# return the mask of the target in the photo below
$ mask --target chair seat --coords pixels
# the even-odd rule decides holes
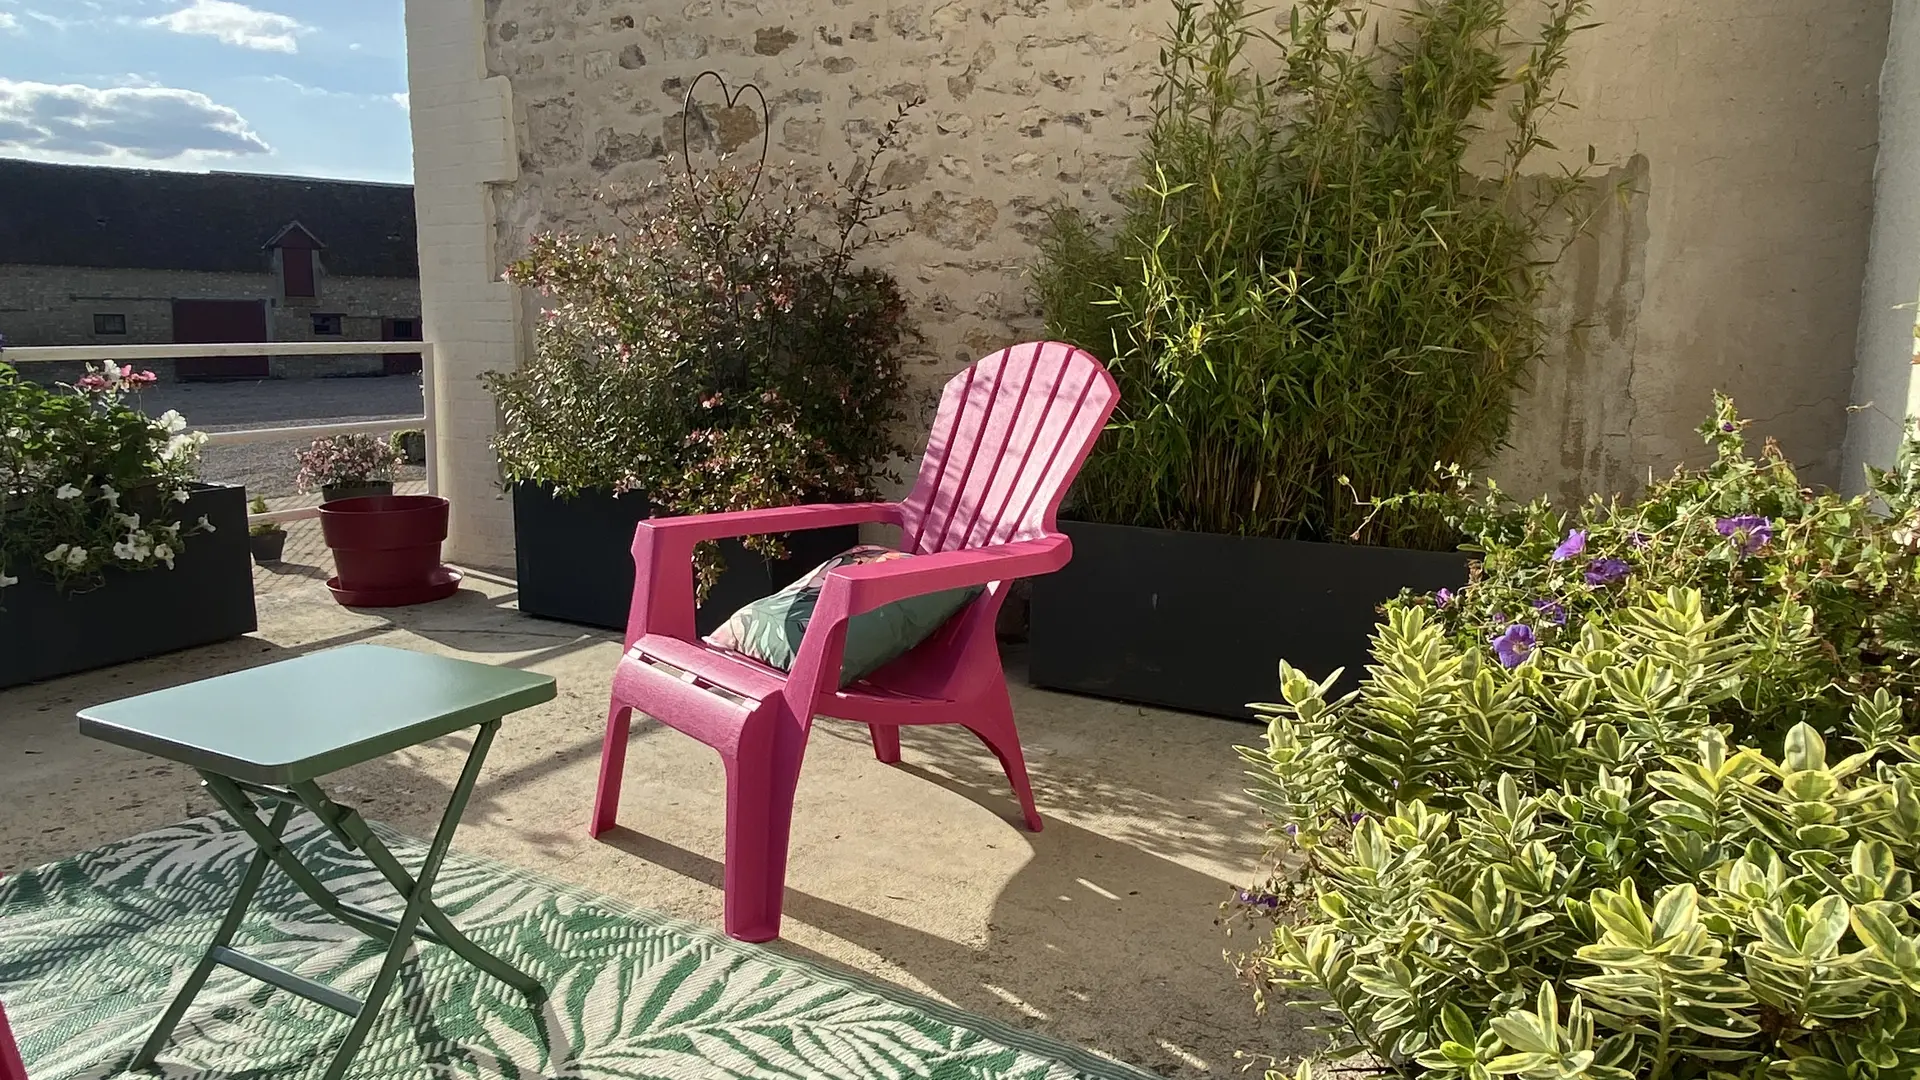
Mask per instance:
[[[623,664],[634,660],[640,655],[662,662],[696,677],[695,685],[716,688],[757,703],[783,691],[786,674],[742,654],[700,641],[689,641],[668,635],[648,634],[639,638],[623,659]]]
[[[701,641],[690,642],[673,636],[651,634],[642,636],[622,660],[622,667],[637,663],[665,677],[674,677],[657,666],[662,663],[685,674],[679,681],[716,696],[740,698],[756,704],[783,690],[787,674],[746,655]],[[816,713],[844,720],[906,724],[947,722],[934,716],[954,706],[956,702],[940,697],[931,697],[886,685],[887,668],[873,676],[816,698]],[[643,657],[658,663],[648,664]]]

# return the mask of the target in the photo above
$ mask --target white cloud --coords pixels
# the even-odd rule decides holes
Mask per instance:
[[[101,88],[16,81],[0,78],[0,150],[27,156],[150,162],[271,153],[271,149],[238,112],[192,90],[154,86]]]
[[[194,0],[190,5],[166,15],[145,20],[146,25],[159,27],[181,34],[210,36],[226,44],[252,49],[290,53],[297,52],[296,35],[309,30],[308,26],[289,16],[256,9],[232,0]]]
[[[19,32],[20,26],[18,18],[9,12],[0,11],[0,31],[13,32]]]
[[[410,111],[410,92],[398,92],[390,95],[390,99],[404,111]]]

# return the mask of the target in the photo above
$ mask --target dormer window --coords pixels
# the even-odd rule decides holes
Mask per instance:
[[[296,221],[288,225],[266,245],[277,251],[284,298],[293,299],[317,297],[316,253],[324,246]]]

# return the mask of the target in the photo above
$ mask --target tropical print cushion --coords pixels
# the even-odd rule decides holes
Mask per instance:
[[[829,573],[836,568],[914,557],[877,545],[860,545],[831,558],[783,590],[742,607],[706,639],[711,644],[747,655],[782,671],[790,670]],[[975,586],[902,599],[850,619],[846,631],[840,683],[841,687],[865,677],[918,645],[985,590]]]

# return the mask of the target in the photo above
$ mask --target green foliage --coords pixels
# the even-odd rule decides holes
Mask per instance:
[[[1566,512],[1543,499],[1521,504],[1456,468],[1445,469],[1447,493],[1385,499],[1435,512],[1465,533],[1482,559],[1476,582],[1459,596],[1430,600],[1457,641],[1478,644],[1516,624],[1524,624],[1540,643],[1556,643],[1580,635],[1593,616],[1609,622],[1674,585],[1697,589],[1706,608],[1743,624],[1741,633],[1760,651],[1736,698],[1719,697],[1706,705],[1714,721],[1737,726],[1741,736],[1773,738],[1803,721],[1830,736],[1843,730],[1858,701],[1883,688],[1902,703],[1920,696],[1920,582],[1914,559],[1920,515],[1920,442],[1908,439],[1894,471],[1870,470],[1867,494],[1850,498],[1804,487],[1780,449],[1769,441],[1751,455],[1743,421],[1723,396],[1700,433],[1714,456],[1707,468],[1677,470],[1631,502],[1597,498]],[[1883,744],[1898,717],[1865,736]]]
[[[268,522],[249,526],[249,536],[267,536],[283,533],[285,529],[276,522]],[[255,496],[249,503],[249,515],[256,515],[264,514],[269,512],[269,508],[263,497]]]
[[[1329,701],[1329,687],[1282,663],[1280,702],[1255,707],[1269,723],[1263,746],[1243,749],[1281,857],[1271,889],[1304,899],[1289,912],[1253,892],[1242,903],[1272,934],[1247,964],[1262,993],[1297,990],[1324,1017],[1330,1058],[1367,1054],[1403,1077],[1547,1080],[1879,1080],[1920,1077],[1920,734],[1910,720],[1914,673],[1902,634],[1913,607],[1916,442],[1894,472],[1872,477],[1884,506],[1801,490],[1774,447],[1749,460],[1730,403],[1703,429],[1720,454],[1710,468],[1680,471],[1635,503],[1595,502],[1570,515],[1493,496],[1420,501],[1462,525],[1485,556],[1474,581],[1457,597],[1403,597],[1388,606],[1361,689]],[[1517,646],[1513,626],[1539,630]]]
[[[860,250],[900,208],[877,180],[880,162],[900,141],[904,107],[831,196],[726,165],[687,184],[677,176],[652,190],[641,215],[627,215],[624,235],[541,235],[509,271],[509,280],[540,289],[547,305],[531,359],[516,371],[487,376],[504,420],[497,448],[506,479],[544,484],[566,494],[588,487],[643,491],[662,513],[680,514],[871,498],[891,456],[902,451],[893,433],[905,416],[902,346],[910,332],[903,298],[890,274],[853,265]],[[719,562],[708,544],[700,557],[702,588],[718,576]],[[760,537],[748,545],[771,555],[784,554],[776,538]]]
[[[1055,215],[1034,275],[1051,334],[1109,357],[1122,402],[1078,483],[1075,512],[1093,520],[1224,533],[1412,544],[1445,543],[1446,527],[1420,514],[1372,519],[1355,503],[1414,488],[1435,461],[1484,462],[1508,430],[1513,394],[1542,350],[1536,311],[1552,242],[1584,179],[1578,171],[1537,182],[1521,172],[1533,151],[1549,147],[1538,125],[1563,103],[1555,89],[1587,0],[1550,0],[1536,42],[1515,48],[1508,19],[1513,0],[1422,0],[1405,14],[1405,32],[1377,44],[1351,0],[1302,0],[1278,40],[1254,25],[1262,14],[1238,0],[1177,0],[1140,176],[1112,236],[1070,208]],[[1478,180],[1464,168],[1468,150],[1502,104],[1506,137],[1496,176]],[[1279,49],[1278,74],[1262,74],[1249,54]]]
[[[0,363],[0,590],[31,574],[50,579],[62,589],[84,589],[101,584],[108,569],[135,570],[172,565],[186,538],[211,527],[203,517],[196,523],[182,523],[177,508],[189,498],[204,434],[186,431],[186,422],[175,410],[151,419],[126,399],[154,381],[153,374],[105,363],[70,386],[50,389],[21,378],[11,366]]]

